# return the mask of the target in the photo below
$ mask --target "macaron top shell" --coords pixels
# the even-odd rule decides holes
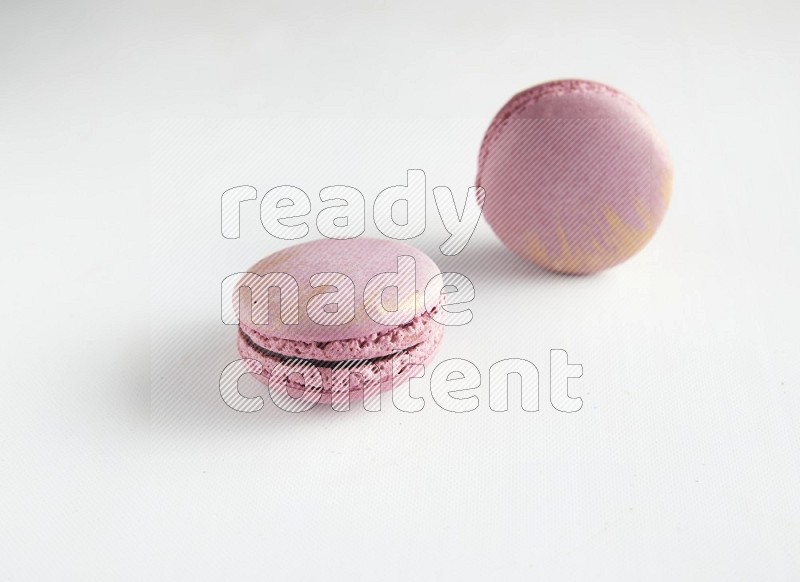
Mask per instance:
[[[591,273],[620,263],[641,249],[653,235],[664,217],[671,193],[672,167],[667,149],[646,114],[636,102],[616,89],[592,81],[564,80],[533,87],[515,96],[501,109],[489,127],[481,147],[477,182],[485,191],[484,215],[500,239],[513,251],[547,269],[569,273]]]
[[[355,238],[346,240],[323,239],[295,245],[264,258],[249,269],[234,292],[234,305],[239,305],[240,325],[262,337],[300,342],[326,342],[380,337],[400,327],[410,329],[409,323],[426,313],[425,290],[430,280],[437,278],[430,288],[437,294],[430,306],[438,305],[441,276],[439,268],[425,253],[411,246],[392,240]],[[291,297],[292,279],[297,285],[297,309],[293,311]],[[280,304],[275,291],[268,291],[268,286],[281,283]],[[250,287],[250,294],[240,293],[241,287]]]

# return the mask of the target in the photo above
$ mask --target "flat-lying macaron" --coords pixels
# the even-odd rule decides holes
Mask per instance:
[[[238,284],[233,298],[235,311],[239,314],[238,350],[243,358],[260,364],[253,367],[256,378],[270,386],[270,392],[287,392],[291,398],[327,402],[344,394],[352,400],[363,397],[364,392],[390,389],[408,378],[410,374],[433,359],[441,343],[444,326],[436,321],[441,305],[442,274],[435,264],[423,251],[395,241],[357,238],[345,240],[323,239],[293,246],[268,256],[251,267]]]
[[[516,95],[496,115],[485,135],[480,151],[477,184],[485,190],[484,216],[503,243],[514,252],[546,269],[573,274],[592,273],[615,265],[631,257],[649,241],[662,221],[670,199],[672,180],[672,167],[666,147],[643,109],[628,96],[604,84],[580,80],[561,80],[538,85]]]

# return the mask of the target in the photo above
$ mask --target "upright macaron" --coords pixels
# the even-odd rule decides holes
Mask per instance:
[[[389,390],[404,380],[422,364],[428,363],[438,350],[443,334],[443,325],[439,323],[442,277],[437,265],[423,252],[413,247],[391,240],[357,238],[344,240],[323,239],[293,246],[268,256],[252,266],[239,282],[233,297],[234,307],[239,316],[238,348],[242,357],[259,364],[253,368],[259,380],[270,385],[270,391],[287,391],[292,398],[329,402],[336,397],[360,398],[366,390]]]
[[[515,253],[546,269],[573,274],[586,274],[609,268],[630,258],[650,240],[663,220],[670,199],[672,184],[672,166],[666,147],[647,115],[637,103],[621,92],[604,84],[581,80],[560,80],[539,85],[515,95],[497,114],[486,133],[480,149],[477,183],[485,191],[484,216],[501,241]]]

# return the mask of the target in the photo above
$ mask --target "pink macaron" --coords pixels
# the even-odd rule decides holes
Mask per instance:
[[[362,397],[365,392],[391,389],[434,358],[442,339],[444,326],[438,322],[441,304],[442,275],[435,263],[423,251],[392,240],[357,238],[345,240],[324,239],[296,245],[268,256],[251,267],[238,284],[234,296],[234,307],[239,316],[238,350],[243,358],[257,364],[252,367],[258,379],[277,392],[286,391],[291,398],[328,402],[345,394],[351,400]]]
[[[608,85],[582,80],[560,80],[539,85],[515,95],[494,118],[484,138],[480,151],[477,183],[485,191],[484,212],[487,221],[505,245],[519,255],[546,269],[570,274],[588,274],[611,267],[631,257],[649,241],[664,218],[671,194],[672,167],[667,149],[646,113],[629,97]]]

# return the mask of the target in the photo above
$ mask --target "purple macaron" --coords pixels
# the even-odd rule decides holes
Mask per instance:
[[[497,114],[486,133],[480,151],[477,184],[485,190],[484,216],[504,245],[519,255],[546,269],[570,274],[588,274],[611,267],[631,257],[651,239],[664,217],[670,198],[672,183],[672,166],[667,149],[646,113],[629,97],[608,85],[582,80],[560,80],[539,85],[517,94]]]
[[[268,256],[251,267],[239,283],[234,296],[234,304],[239,314],[238,350],[243,358],[256,362],[257,378],[274,389],[287,390],[293,398],[312,398],[321,402],[330,402],[334,395],[348,394],[352,400],[371,390],[388,390],[403,381],[422,364],[430,362],[437,352],[442,339],[444,326],[436,320],[440,312],[442,277],[437,265],[422,251],[397,241],[357,238],[346,240],[323,239],[297,245]]]

